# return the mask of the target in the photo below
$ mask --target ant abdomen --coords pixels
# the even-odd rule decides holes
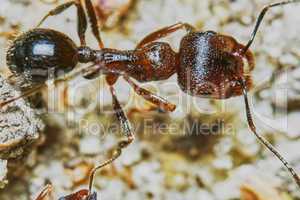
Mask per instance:
[[[240,52],[243,48],[243,45],[237,43],[235,39],[229,36],[221,35],[211,31],[206,32],[193,32],[185,36],[182,40],[180,45],[179,58],[180,61],[178,69],[178,82],[181,89],[191,95],[196,96],[212,97],[218,99],[224,99],[236,96],[241,95],[243,91],[240,81],[245,80],[249,90],[251,86],[251,77],[244,75],[244,59],[247,59],[246,56],[242,56]]]
[[[39,29],[34,29],[22,34],[14,40],[12,44],[9,48],[7,52],[7,63],[12,73],[16,75],[24,77],[26,81],[35,83],[44,82],[49,79],[57,77],[59,73],[63,72],[65,73],[70,71],[74,68],[77,63],[77,50],[76,46],[73,41],[64,34],[54,30],[48,29]]]

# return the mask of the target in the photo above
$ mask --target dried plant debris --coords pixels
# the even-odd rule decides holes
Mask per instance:
[[[95,9],[98,15],[98,16],[102,23],[104,28],[112,28],[116,27],[122,18],[126,17],[126,16],[132,9],[135,0],[94,0]]]
[[[1,108],[0,113],[0,159],[6,159],[19,158],[25,153],[31,150],[30,146],[39,139],[40,134],[44,127],[44,125],[40,118],[36,115],[34,111],[27,103],[24,99],[20,99]],[[0,77],[0,101],[4,101],[11,98],[19,96],[20,92],[16,91],[13,86],[9,85],[3,77]]]

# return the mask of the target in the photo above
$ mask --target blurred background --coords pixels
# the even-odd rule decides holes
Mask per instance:
[[[180,91],[175,74],[169,80],[141,85],[177,105],[177,109],[172,113],[164,113],[135,95],[127,83],[120,79],[114,87],[134,129],[136,139],[113,164],[102,169],[96,176],[94,187],[101,200],[235,200],[289,200],[300,199],[300,193],[297,186],[278,160],[263,146],[256,139],[250,131],[246,122],[243,98],[238,97],[223,101],[190,97]],[[46,125],[45,129],[39,134],[39,139],[25,150],[30,152],[13,158],[0,158],[0,199],[32,200],[46,183],[52,183],[54,199],[86,187],[90,170],[110,156],[113,148],[122,137],[118,124],[112,112],[111,99],[103,77],[93,80],[85,80],[79,76],[68,82],[57,87],[49,86],[32,105]],[[252,47],[256,60],[256,67],[253,73],[253,78],[255,86],[250,95],[251,105],[259,131],[300,171],[300,132],[299,128],[300,112],[300,72],[299,68],[300,46],[300,28],[299,3],[271,10],[267,15]],[[239,42],[244,44],[248,41],[257,16],[264,5],[276,1],[262,0],[209,0],[205,1],[191,0],[93,0],[101,26],[101,35],[106,47],[121,49],[134,49],[135,45],[146,35],[160,28],[180,21],[192,24],[200,31],[212,30],[235,37]],[[5,51],[10,41],[18,34],[35,27],[47,12],[64,1],[60,0],[0,0],[0,58],[1,74],[6,77],[8,73],[5,58]],[[44,23],[42,27],[58,30],[68,35],[79,45],[79,41],[76,31],[76,9],[72,7],[59,16],[51,17]],[[186,32],[180,31],[162,40],[169,42],[174,50],[178,50],[179,42]],[[88,45],[96,49],[98,44],[88,30]]]

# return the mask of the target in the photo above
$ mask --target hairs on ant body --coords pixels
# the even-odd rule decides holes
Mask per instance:
[[[19,98],[30,95],[45,86],[46,80],[53,79],[58,82],[68,80],[68,76],[63,78],[59,77],[59,70],[68,73],[74,70],[75,66],[79,63],[94,63],[90,66],[86,67],[78,72],[87,79],[97,78],[100,74],[105,74],[112,98],[113,108],[122,128],[123,133],[126,138],[118,143],[115,152],[111,158],[93,169],[90,177],[89,194],[92,194],[93,179],[97,170],[111,163],[121,155],[123,149],[133,142],[134,136],[129,122],[117,98],[114,85],[120,76],[126,80],[136,93],[165,111],[172,111],[177,107],[162,98],[139,86],[133,81],[144,82],[164,80],[177,73],[178,83],[181,89],[186,93],[193,96],[217,99],[226,99],[237,96],[243,96],[248,124],[251,130],[260,142],[264,144],[284,165],[291,174],[300,188],[300,178],[292,167],[270,143],[257,132],[252,117],[247,94],[252,87],[252,82],[250,74],[255,65],[253,54],[249,49],[255,38],[257,32],[265,15],[270,8],[288,4],[300,2],[300,0],[290,0],[272,4],[265,6],[259,15],[249,41],[246,45],[238,43],[233,37],[217,33],[213,31],[197,31],[192,25],[185,23],[178,23],[153,32],[140,41],[134,50],[121,50],[105,48],[99,32],[96,15],[90,0],[84,0],[88,17],[91,25],[92,31],[99,45],[99,50],[90,49],[86,44],[85,35],[87,24],[85,11],[80,0],[75,0],[63,4],[50,11],[41,21],[38,25],[39,26],[50,16],[58,15],[73,5],[77,7],[78,25],[77,32],[81,42],[79,47],[68,37],[64,34],[54,30],[37,27],[23,34],[16,39],[7,51],[7,63],[14,76],[20,76],[30,85],[36,85],[25,91],[22,96],[2,102],[0,105],[3,106]],[[169,44],[157,41],[183,28],[187,33],[181,40],[179,52],[173,51]],[[249,70],[244,70],[246,62]]]

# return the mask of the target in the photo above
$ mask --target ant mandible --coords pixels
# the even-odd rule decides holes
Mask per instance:
[[[116,96],[113,85],[121,75],[133,88],[136,93],[166,111],[173,111],[176,106],[138,86],[131,78],[141,82],[164,80],[176,73],[178,77],[178,83],[181,89],[189,95],[217,99],[226,99],[237,96],[244,96],[245,107],[248,124],[251,130],[260,141],[281,161],[291,174],[300,188],[300,178],[291,166],[270,143],[257,132],[251,113],[247,93],[253,87],[250,74],[254,67],[254,57],[249,48],[254,40],[259,27],[267,11],[271,8],[292,3],[300,2],[300,0],[292,0],[266,5],[259,15],[250,39],[246,45],[239,44],[233,37],[224,35],[212,31],[198,32],[193,26],[186,23],[179,23],[163,28],[148,35],[140,42],[134,50],[121,50],[105,48],[100,36],[96,16],[90,0],[85,0],[88,16],[90,20],[93,34],[97,39],[100,50],[94,50],[86,46],[85,35],[87,24],[84,10],[80,0],[76,0],[65,3],[50,11],[41,21],[38,26],[48,17],[57,15],[73,5],[77,6],[78,16],[78,33],[80,40],[80,47],[76,46],[73,41],[63,34],[54,30],[37,28],[28,31],[17,38],[7,52],[7,62],[10,69],[15,76],[20,76],[30,85],[39,85],[24,92],[23,96],[27,96],[42,88],[46,81],[53,78],[59,82],[67,80],[68,76],[60,79],[58,71],[71,72],[78,63],[93,63],[93,65],[79,71],[85,78],[90,79],[96,78],[101,74],[107,74],[106,78],[112,97],[115,113],[120,123],[126,139],[119,142],[113,156],[102,164],[94,168],[90,177],[89,194],[92,193],[93,178],[97,170],[111,163],[121,155],[123,149],[133,142],[134,136],[127,118]],[[184,28],[188,32],[181,41],[179,52],[174,52],[168,43],[156,41]],[[15,100],[19,97],[0,103],[1,107]],[[248,70],[243,69],[245,60],[248,65]]]

